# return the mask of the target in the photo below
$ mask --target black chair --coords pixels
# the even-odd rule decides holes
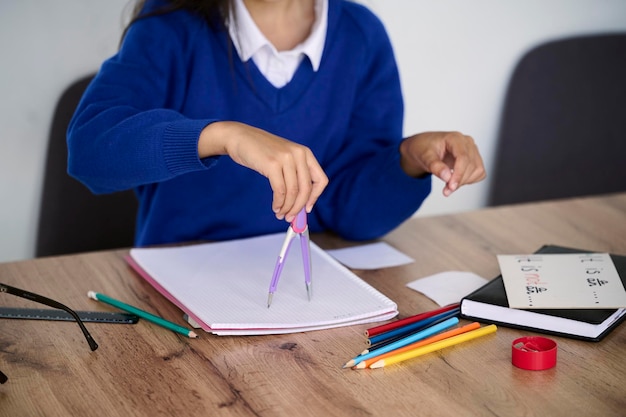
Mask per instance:
[[[132,191],[128,191],[104,195],[94,195],[82,184],[67,174],[67,151],[66,134],[68,125],[84,91],[94,75],[90,75],[75,82],[66,89],[57,103],[51,127],[48,146],[36,242],[35,256],[39,257],[100,250],[132,246],[133,240],[136,214],[138,205],[136,197]]]
[[[488,205],[498,205],[626,191],[626,33],[576,37],[548,42],[531,50],[523,56],[513,73],[505,101],[491,182]]]

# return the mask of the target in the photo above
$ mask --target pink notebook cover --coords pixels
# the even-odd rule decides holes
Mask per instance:
[[[155,280],[142,268],[135,261],[130,255],[126,255],[125,258],[126,262],[143,278],[148,282],[161,294],[180,309],[198,324],[204,331],[211,332],[212,330],[208,325],[191,312],[186,310],[182,304],[174,297],[167,291]]]

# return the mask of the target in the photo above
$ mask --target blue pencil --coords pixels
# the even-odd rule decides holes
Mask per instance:
[[[362,361],[394,350],[406,345],[423,339],[453,326],[459,323],[459,319],[457,317],[453,317],[442,322],[408,336],[388,345],[372,351],[366,354],[358,356],[348,361],[344,366],[344,368],[351,367]]]
[[[378,349],[387,345],[395,342],[409,335],[428,327],[442,322],[452,317],[457,317],[460,311],[451,311],[440,314],[431,318],[420,321],[422,325],[416,326],[411,326],[411,328],[405,331],[399,332],[394,336],[384,339],[372,344],[370,339],[368,341],[369,347],[360,354],[365,354],[373,350]],[[404,330],[408,325],[403,327]]]
[[[383,341],[412,333],[420,329],[458,315],[461,310],[457,308],[452,310],[438,314],[429,318],[412,323],[374,336],[368,339],[371,346]]]

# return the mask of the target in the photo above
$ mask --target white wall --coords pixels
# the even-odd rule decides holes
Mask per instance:
[[[406,108],[405,134],[426,130],[460,130],[473,136],[482,150],[488,171],[491,166],[500,114],[506,83],[514,64],[525,51],[543,41],[576,34],[626,30],[626,0],[360,0],[374,10],[386,25],[394,45],[405,92]],[[0,197],[0,261],[25,259],[33,256],[47,135],[54,105],[63,88],[74,79],[98,68],[100,62],[115,52],[127,10],[128,0],[0,0]],[[441,197],[441,184],[436,182],[434,191],[418,215],[428,215],[476,209],[485,205],[488,181],[462,189],[449,198]]]
[[[622,0],[362,0],[382,18],[394,44],[404,89],[406,108],[405,135],[426,130],[458,130],[473,136],[480,148],[489,174],[495,150],[496,138],[506,85],[516,62],[529,48],[548,40],[579,34],[613,31],[626,32],[626,1]],[[489,184],[489,179],[479,184],[464,188],[446,199],[441,193],[443,185],[439,180],[434,185],[433,192],[416,215],[427,215],[455,212],[480,208],[486,203]]]
[[[55,104],[64,88],[77,78],[97,69],[103,60],[114,53],[122,30],[127,0],[0,0],[0,199],[0,261],[33,258],[39,204],[48,133]]]

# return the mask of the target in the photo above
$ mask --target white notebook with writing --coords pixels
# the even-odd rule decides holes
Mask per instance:
[[[311,241],[312,297],[308,302],[299,242],[294,239],[270,308],[267,307],[268,289],[278,254],[283,243],[284,233],[258,237],[177,247],[155,248],[132,248],[127,259],[130,265],[158,290],[188,315],[190,322],[198,325],[205,331],[220,335],[251,335],[293,333],[388,320],[398,315],[396,304],[350,271]]]

